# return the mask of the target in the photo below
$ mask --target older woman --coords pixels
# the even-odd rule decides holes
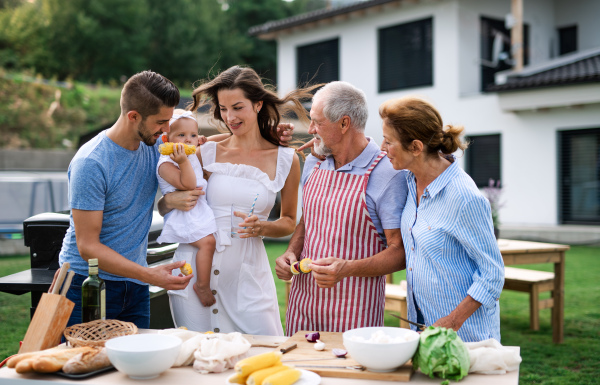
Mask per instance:
[[[473,181],[457,164],[452,154],[459,149],[465,150],[468,145],[460,140],[464,128],[448,125],[444,127],[440,114],[432,105],[418,98],[403,98],[390,100],[381,105],[379,112],[383,122],[384,148],[395,169],[406,169],[410,171],[408,175],[408,198],[402,215],[401,228],[406,255],[406,268],[408,288],[407,296],[409,319],[428,325],[441,326],[454,329],[464,341],[477,341],[494,338],[500,341],[499,298],[504,283],[504,270],[503,261],[494,236],[490,206]]]

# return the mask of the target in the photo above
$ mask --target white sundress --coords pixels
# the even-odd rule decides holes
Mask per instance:
[[[201,195],[198,200],[196,206],[192,209],[188,211],[174,210],[165,215],[163,228],[160,235],[157,239],[157,243],[189,243],[194,242],[216,232],[217,230],[214,215],[208,204],[205,196]],[[163,179],[158,173],[159,166],[168,161],[178,167],[177,163],[171,159],[168,155],[162,155],[158,162],[156,172],[160,188],[163,195],[175,191],[176,188]],[[196,185],[206,190],[207,183],[203,176],[202,168],[196,154],[193,154],[188,156],[196,176]]]
[[[212,173],[209,180],[207,191],[207,200],[214,213],[218,229],[216,234],[217,248],[213,258],[210,285],[217,302],[210,307],[203,307],[193,290],[194,278],[185,290],[169,291],[171,309],[176,327],[184,326],[191,330],[204,332],[209,331],[226,333],[235,331],[247,334],[283,336],[283,330],[280,317],[274,280],[262,239],[256,237],[243,239],[231,237],[231,204],[250,209],[257,193],[259,194],[255,204],[254,213],[262,221],[266,221],[275,201],[277,193],[282,189],[289,174],[295,153],[294,149],[282,147],[278,148],[276,175],[271,181],[266,173],[253,166],[227,163],[216,163],[216,142],[208,142],[201,147],[204,169]],[[174,261],[189,260],[195,256],[195,248],[188,245],[180,245],[174,256]]]

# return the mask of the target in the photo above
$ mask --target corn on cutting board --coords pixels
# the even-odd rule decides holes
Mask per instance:
[[[323,377],[331,377],[393,381],[408,382],[413,374],[412,364],[411,361],[393,372],[371,372],[367,370],[361,371],[350,369],[344,369],[344,367],[360,365],[348,354],[346,359],[340,359],[333,356],[332,349],[337,348],[344,349],[342,336],[342,332],[320,332],[320,340],[325,343],[325,350],[321,351],[314,350],[314,343],[310,343],[306,340],[305,335],[308,331],[298,331],[295,335],[291,337],[285,342],[281,344],[277,350],[282,349],[294,344],[298,344],[296,348],[284,354],[281,359],[284,363],[289,360],[294,360],[315,359],[315,361],[303,361],[289,362],[289,365],[294,365],[300,369],[305,369],[316,373]],[[316,365],[337,366],[340,368],[326,368],[306,367],[302,365]]]

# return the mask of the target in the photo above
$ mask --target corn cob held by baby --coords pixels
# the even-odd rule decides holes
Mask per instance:
[[[195,154],[196,150],[196,146],[192,145],[189,145],[181,143],[166,142],[160,145],[159,146],[159,151],[161,155],[169,155],[173,154],[173,148],[175,144],[182,144],[184,147],[185,153],[186,155],[190,155]]]
[[[301,372],[293,367],[282,365],[281,360],[281,352],[275,351],[250,357],[239,361],[234,367],[236,374],[228,379],[230,383],[234,383],[250,385],[290,385],[296,382],[301,377]]]

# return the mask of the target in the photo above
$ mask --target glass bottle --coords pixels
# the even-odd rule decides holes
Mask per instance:
[[[98,259],[89,259],[89,276],[82,284],[82,294],[81,302],[82,310],[82,322],[87,322],[100,319],[106,319],[105,311],[106,307],[105,302],[105,281],[98,276]]]

